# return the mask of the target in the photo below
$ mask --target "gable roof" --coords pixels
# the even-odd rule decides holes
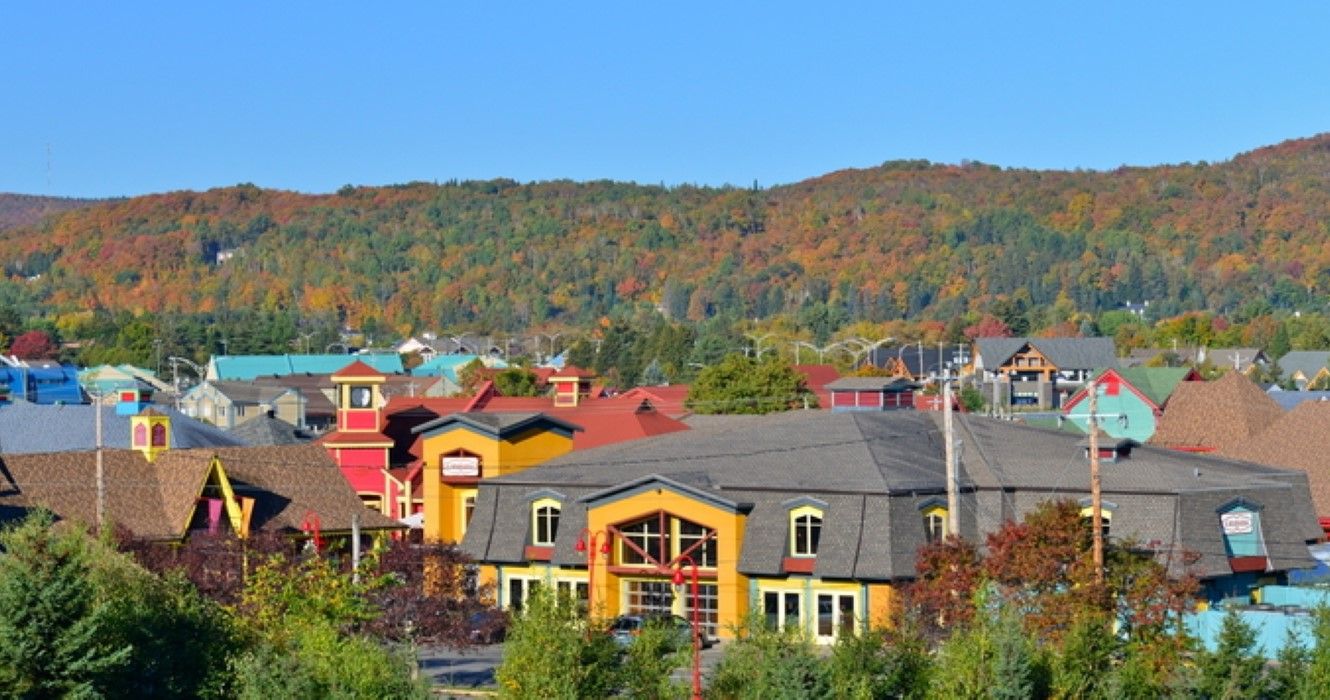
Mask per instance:
[[[96,448],[94,405],[42,405],[16,400],[11,404],[0,406],[0,454],[23,454],[90,450]],[[170,445],[177,449],[244,445],[243,440],[218,428],[189,417],[173,409],[159,406],[156,409],[170,418]],[[102,406],[103,446],[111,448],[130,448],[131,416],[116,415],[114,409]]]
[[[245,381],[206,380],[187,391],[187,396],[197,394],[205,387],[210,387],[225,398],[236,404],[256,405],[262,403],[268,403],[289,392],[299,393],[298,389],[282,386],[257,384]]]
[[[1175,389],[1149,443],[1177,449],[1226,450],[1260,433],[1281,418],[1284,412],[1270,397],[1245,376],[1237,372],[1229,372],[1211,382],[1181,382]]]
[[[310,441],[311,437],[285,421],[277,418],[268,412],[244,422],[227,432],[251,446],[269,446],[302,444]]]
[[[1279,366],[1283,373],[1284,378],[1289,379],[1293,378],[1295,374],[1300,374],[1308,380],[1313,378],[1330,363],[1330,351],[1322,350],[1314,351],[1290,351],[1278,360]]]
[[[1323,443],[1324,436],[1330,435],[1330,402],[1315,401],[1299,404],[1258,435],[1223,450],[1224,456],[1266,465],[1303,470],[1307,472],[1309,484],[1319,515],[1330,516],[1330,452]]]
[[[106,479],[106,514],[109,520],[124,526],[139,536],[150,539],[177,539],[183,537],[216,455],[236,495],[255,499],[250,529],[289,532],[297,532],[307,513],[318,514],[324,531],[350,530],[352,516],[359,515],[364,529],[390,529],[398,527],[380,514],[366,509],[323,448],[311,444],[291,447],[279,447],[167,450],[151,463],[133,450],[103,450]],[[63,519],[92,524],[96,517],[95,451],[0,456],[0,509],[18,515],[40,506],[51,510]]]
[[[412,434],[433,434],[455,425],[464,426],[473,430],[499,439],[503,439],[517,434],[533,426],[541,426],[571,434],[582,429],[581,427],[542,413],[469,412],[446,415],[411,428]]]
[[[916,385],[910,380],[899,377],[849,376],[838,379],[825,385],[828,391],[886,391],[901,392],[913,389]]]
[[[1110,368],[1103,369],[1094,373],[1093,381],[1100,381],[1107,375],[1115,375],[1150,402],[1154,408],[1162,409],[1175,389],[1181,382],[1199,380],[1201,376],[1190,368],[1181,368],[1125,367],[1120,369]],[[1067,413],[1081,401],[1086,398],[1088,386],[1079,390],[1063,404],[1063,412]]]
[[[982,358],[983,367],[991,371],[1003,365],[1027,344],[1038,351],[1060,370],[1083,370],[1118,367],[1114,339],[1102,337],[1076,338],[1027,338],[980,338],[975,340],[978,355]]]
[[[334,382],[344,378],[384,379],[384,373],[371,366],[360,359],[357,359],[333,372],[331,376]]]

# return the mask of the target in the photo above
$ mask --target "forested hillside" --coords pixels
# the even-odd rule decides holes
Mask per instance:
[[[760,188],[659,187],[609,182],[471,182],[347,188],[330,195],[307,195],[243,185],[215,190],[151,195],[66,212],[39,224],[0,232],[0,304],[44,314],[81,309],[192,313],[244,309],[339,315],[351,325],[389,326],[394,332],[443,327],[509,331],[552,325],[585,325],[637,305],[656,306],[675,318],[763,318],[816,307],[844,320],[945,319],[988,310],[997,302],[1031,307],[1061,305],[1092,313],[1148,298],[1158,319],[1195,308],[1229,312],[1260,299],[1275,309],[1323,309],[1330,289],[1330,134],[1248,152],[1229,161],[1097,172],[1013,170],[981,164],[939,165],[914,160],[839,172],[787,186]]]
[[[0,231],[7,229],[33,225],[39,222],[45,217],[52,214],[93,205],[101,200],[83,199],[0,193]]]

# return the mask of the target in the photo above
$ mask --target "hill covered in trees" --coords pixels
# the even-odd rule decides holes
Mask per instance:
[[[1269,310],[1322,310],[1330,296],[1330,134],[1251,151],[1224,162],[1121,168],[1108,172],[1006,169],[978,163],[948,165],[900,160],[771,188],[664,187],[600,181],[520,183],[503,180],[345,188],[332,195],[308,195],[242,185],[203,192],[176,192],[101,203],[0,232],[0,305],[45,315],[84,309],[161,313],[217,313],[238,309],[338,316],[343,322],[405,333],[427,328],[472,328],[490,331],[591,324],[636,309],[656,307],[675,319],[760,319],[797,313],[827,316],[837,322],[945,319],[991,312],[996,306],[1054,307],[1095,314],[1130,301],[1150,300],[1155,319],[1203,308],[1227,314],[1254,302]]]
[[[0,193],[0,231],[37,224],[45,217],[52,214],[93,205],[102,200],[68,198],[4,193]]]

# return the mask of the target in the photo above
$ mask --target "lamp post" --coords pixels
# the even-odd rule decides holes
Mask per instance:
[[[682,565],[687,564],[691,569],[691,618],[693,651],[692,674],[692,700],[701,700],[700,643],[699,608],[700,599],[699,590],[699,574],[698,565],[690,555],[681,555],[675,559],[679,564],[679,568],[675,569],[672,581],[675,586],[683,586],[685,579]]]
[[[610,542],[613,536],[605,530],[591,530],[587,528],[582,528],[575,546],[575,550],[586,555],[588,572],[587,606],[589,620],[594,614],[594,577],[596,557],[598,552],[607,557],[610,553]],[[599,540],[603,535],[604,541]]]

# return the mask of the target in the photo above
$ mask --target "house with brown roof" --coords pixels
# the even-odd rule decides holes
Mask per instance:
[[[230,531],[243,538],[258,530],[288,534],[349,532],[357,515],[365,531],[385,531],[399,528],[393,521],[365,511],[323,448],[313,445],[250,448],[246,447],[172,449],[165,425],[171,417],[150,410],[134,417],[133,449],[102,449],[104,505],[100,513],[106,524],[121,525],[139,537],[154,540],[179,540],[196,531]],[[17,519],[38,508],[52,511],[59,519],[91,526],[99,524],[97,450],[55,453],[0,454],[0,522]]]
[[[1330,452],[1322,442],[1323,436],[1330,435],[1330,402],[1315,401],[1299,404],[1260,433],[1223,450],[1222,454],[1227,457],[1265,465],[1306,471],[1311,491],[1323,528],[1330,528]]]
[[[1223,452],[1245,442],[1270,427],[1284,415],[1283,409],[1245,375],[1237,372],[1229,372],[1211,382],[1182,382],[1175,387],[1149,443],[1173,449],[1196,452]]]

